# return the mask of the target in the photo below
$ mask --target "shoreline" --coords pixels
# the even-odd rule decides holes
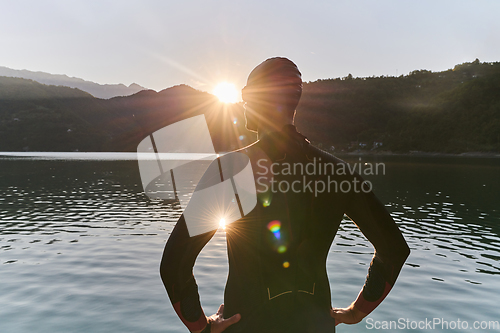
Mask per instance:
[[[453,157],[476,158],[500,158],[500,152],[476,152],[454,153],[428,152],[414,151],[406,153],[397,153],[390,151],[365,151],[343,152],[334,152],[326,151],[335,156],[402,156],[407,157],[411,156],[420,157]],[[0,151],[0,156],[7,157],[11,157],[15,156],[19,157],[24,156],[28,157],[31,156],[45,156],[53,154],[62,155],[68,154],[69,155],[81,156],[94,154],[103,155],[107,154],[136,156],[137,152],[105,152],[101,151],[97,152],[86,152],[82,151],[76,152],[46,151],[25,151],[21,152],[15,151]],[[218,154],[224,154],[229,152],[218,152]]]
[[[403,156],[407,157],[411,156],[420,157],[453,157],[476,158],[500,158],[500,153],[496,152],[476,152],[454,153],[428,152],[417,151],[406,153],[397,153],[389,151],[371,152],[373,151],[356,151],[354,152],[348,152],[332,153],[333,155],[338,156]]]

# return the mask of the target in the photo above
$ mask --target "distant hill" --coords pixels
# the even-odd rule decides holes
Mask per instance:
[[[417,70],[399,77],[337,78],[305,83],[302,98],[297,109],[296,122],[298,130],[309,138],[314,144],[335,152],[345,152],[361,150],[375,152],[388,151],[405,153],[413,151],[447,153],[482,152],[500,152],[500,63],[483,63],[477,61],[461,64],[449,70],[440,72]],[[78,89],[46,85],[30,80],[0,76],[0,151],[135,151],[138,143],[147,135],[167,125],[194,115],[205,114],[216,150],[225,151],[243,146],[255,141],[255,135],[245,129],[242,104],[223,104],[213,95],[182,85],[160,91],[144,90],[130,96],[113,98],[106,100],[96,98]]]
[[[139,142],[147,135],[174,122],[196,115],[205,114],[216,151],[226,151],[241,147],[254,141],[256,136],[244,128],[243,108],[240,104],[226,105],[220,102],[215,96],[184,85],[172,87],[159,92],[144,90],[131,96],[113,98],[108,100],[98,99],[85,92],[68,87],[44,85],[34,81],[18,78],[0,77],[0,151],[135,151]]]
[[[129,96],[147,88],[145,88],[132,82],[128,87],[123,84],[105,84],[103,85],[89,81],[86,81],[82,79],[73,77],[68,77],[67,75],[53,74],[42,72],[36,72],[25,70],[19,70],[11,69],[6,67],[0,66],[0,76],[24,78],[33,80],[45,84],[59,86],[64,86],[79,89],[89,93],[95,97],[105,99],[120,96]]]
[[[360,150],[404,152],[418,151],[427,152],[456,153],[481,151],[486,152],[500,152],[500,62],[482,63],[477,59],[473,62],[457,65],[452,69],[440,72],[433,72],[425,70],[416,70],[405,76],[354,78],[350,75],[346,77],[305,83],[302,98],[297,110],[296,122],[298,129],[323,148],[335,147],[334,152]]]

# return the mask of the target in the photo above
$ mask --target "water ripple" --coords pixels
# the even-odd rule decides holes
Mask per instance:
[[[0,182],[3,192],[0,202],[0,264],[0,332],[66,332],[77,326],[80,331],[105,332],[183,332],[184,328],[171,308],[158,275],[158,265],[165,242],[180,214],[180,208],[149,200],[143,195],[135,161],[93,161],[0,160]],[[500,272],[500,213],[493,202],[489,208],[473,201],[474,195],[460,196],[463,190],[453,190],[457,180],[453,179],[446,186],[436,181],[421,181],[438,171],[427,174],[422,166],[408,177],[408,166],[401,167],[383,180],[380,193],[389,211],[402,230],[412,252],[391,295],[373,315],[375,319],[394,320],[395,316],[411,318],[417,314],[431,318],[436,315],[465,318],[473,311],[478,320],[490,320],[497,301],[491,298],[497,291]],[[327,268],[332,287],[333,306],[348,306],[354,299],[362,286],[374,249],[351,221],[345,217],[332,246]],[[214,313],[223,299],[223,290],[228,268],[224,234],[219,231],[197,260],[195,272],[206,313]],[[471,182],[469,193],[478,193],[475,185]],[[491,174],[482,173],[490,178],[499,172],[494,168]],[[416,178],[413,188],[406,183]],[[446,172],[436,179],[446,179]],[[431,188],[438,183],[443,189]]]

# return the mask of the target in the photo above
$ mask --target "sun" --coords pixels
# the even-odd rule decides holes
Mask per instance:
[[[236,103],[238,100],[238,94],[239,94],[234,84],[226,82],[222,82],[217,85],[213,91],[213,94],[218,97],[221,102],[228,103]]]

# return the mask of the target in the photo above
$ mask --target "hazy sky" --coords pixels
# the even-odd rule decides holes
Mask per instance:
[[[272,56],[286,56],[298,65],[305,81],[346,76],[349,72],[354,76],[404,75],[415,69],[446,70],[457,64],[478,58],[482,61],[500,61],[500,1],[420,0],[416,1],[396,0],[336,1],[213,0],[197,1],[181,0],[143,1],[0,0],[0,66],[69,75],[100,83],[135,83],[157,90],[183,83],[204,91],[211,91],[216,83],[224,80],[234,82],[238,88],[243,87],[248,74],[257,64]]]

